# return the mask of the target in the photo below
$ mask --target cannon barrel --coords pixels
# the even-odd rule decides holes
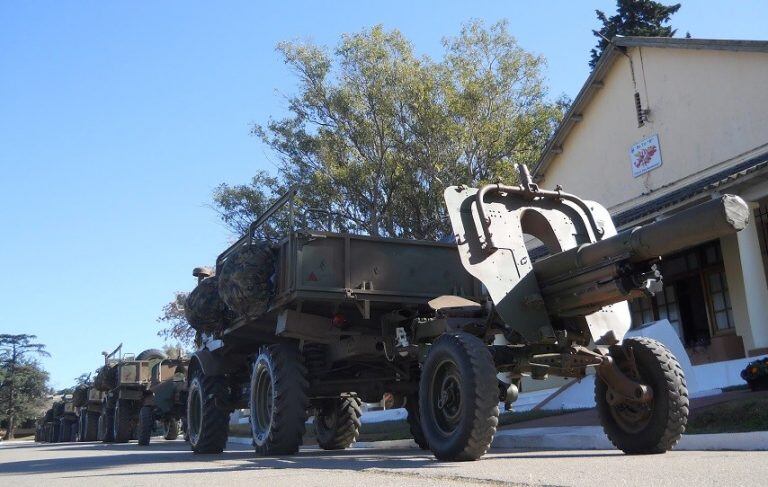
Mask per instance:
[[[651,263],[661,256],[737,232],[746,227],[749,220],[749,207],[739,196],[724,195],[718,198],[683,211],[663,220],[625,230],[616,235],[594,243],[581,245],[538,261],[533,266],[545,303],[550,314],[559,315],[583,315],[595,311],[603,306],[653,292],[659,288],[660,276]]]

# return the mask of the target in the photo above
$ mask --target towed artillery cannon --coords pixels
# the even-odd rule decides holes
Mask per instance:
[[[314,416],[318,443],[323,449],[344,449],[357,439],[360,423],[360,401],[376,402],[389,392],[404,403],[415,442],[444,460],[475,460],[485,453],[496,431],[500,401],[513,402],[521,375],[543,380],[550,375],[579,378],[595,370],[597,407],[609,438],[626,453],[661,453],[675,446],[687,423],[688,399],[684,375],[674,356],[660,343],[643,337],[622,340],[631,323],[626,300],[659,291],[663,281],[657,266],[659,256],[738,231],[747,224],[748,208],[738,197],[725,196],[662,221],[617,234],[606,208],[561,191],[540,190],[521,166],[519,186],[489,185],[482,188],[450,187],[443,193],[457,244],[381,238],[294,228],[293,191],[286,194],[252,224],[247,234],[218,257],[215,270],[195,269],[198,284],[186,304],[187,317],[198,332],[198,349],[189,363],[187,417],[190,446],[197,453],[219,453],[226,443],[229,412],[236,408],[250,408],[253,443],[258,454],[295,454],[302,441],[306,417]],[[280,211],[287,211],[288,230],[281,240],[271,245],[256,238],[262,225]]]

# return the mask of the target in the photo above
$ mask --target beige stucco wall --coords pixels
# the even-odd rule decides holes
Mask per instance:
[[[751,153],[764,151],[768,140],[768,53],[656,48],[629,49],[633,61],[635,77],[644,108],[650,109],[649,122],[638,128],[633,96],[634,92],[629,59],[625,56],[619,57],[604,79],[604,85],[584,111],[582,121],[575,125],[565,141],[562,154],[555,156],[544,173],[543,188],[563,184],[566,191],[600,202],[615,212],[641,204],[644,199],[654,198],[747,158]],[[659,135],[663,165],[637,178],[633,178],[628,153],[632,145],[653,134]]]

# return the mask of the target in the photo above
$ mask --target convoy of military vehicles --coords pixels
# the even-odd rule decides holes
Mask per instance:
[[[407,409],[410,429],[416,443],[443,461],[477,460],[487,451],[497,430],[500,403],[515,403],[523,375],[542,380],[554,376],[579,379],[594,373],[597,409],[606,434],[616,447],[629,454],[663,453],[673,448],[686,428],[689,403],[684,371],[665,345],[649,338],[623,338],[631,325],[627,300],[661,291],[660,256],[738,231],[747,225],[749,210],[739,197],[727,195],[683,211],[667,219],[617,233],[606,208],[558,189],[547,192],[533,183],[525,167],[519,165],[520,185],[490,184],[479,189],[457,186],[446,188],[444,197],[455,243],[383,238],[303,228],[293,190],[281,197],[251,225],[247,233],[217,257],[215,268],[194,268],[197,285],[186,301],[185,314],[196,333],[196,350],[188,360],[170,360],[154,349],[132,356],[108,353],[92,384],[54,406],[39,423],[39,441],[148,442],[158,424],[167,440],[177,436],[181,423],[194,453],[221,453],[227,444],[230,412],[248,408],[253,447],[259,455],[289,455],[298,452],[308,419],[312,417],[318,445],[325,450],[347,449],[359,436],[363,402],[378,402],[388,393]],[[286,222],[280,239],[262,239],[264,226],[275,220]]]

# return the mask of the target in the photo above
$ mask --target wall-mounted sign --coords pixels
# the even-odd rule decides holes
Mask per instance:
[[[633,176],[637,177],[650,171],[662,165],[662,160],[658,135],[655,134],[637,143],[630,148],[629,153]]]

